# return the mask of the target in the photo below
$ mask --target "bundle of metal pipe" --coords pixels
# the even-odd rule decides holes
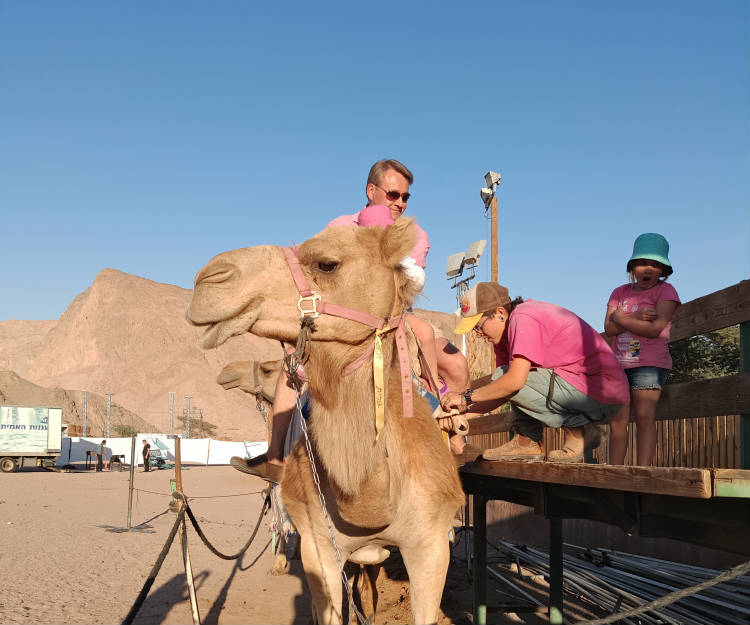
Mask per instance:
[[[673,591],[691,587],[716,577],[721,571],[603,549],[588,549],[565,544],[563,583],[566,590],[592,602],[610,614],[630,609],[659,598]],[[750,577],[745,575],[682,598],[658,610],[651,610],[637,617],[625,618],[619,622],[637,624],[684,623],[690,625],[747,625],[750,614]],[[501,540],[496,547],[515,560],[520,575],[521,567],[549,578],[549,555],[541,551],[526,546],[520,547]],[[493,576],[508,581],[508,569],[494,569]]]

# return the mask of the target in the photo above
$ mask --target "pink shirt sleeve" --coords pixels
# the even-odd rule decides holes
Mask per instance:
[[[416,229],[416,237],[415,244],[410,254],[410,255],[423,270],[426,266],[426,258],[430,248],[429,239],[427,233],[415,223]]]
[[[326,227],[357,226],[358,224],[358,213],[350,215],[343,215],[334,219],[328,223]]]

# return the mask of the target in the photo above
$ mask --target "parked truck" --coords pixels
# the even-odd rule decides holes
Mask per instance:
[[[7,473],[14,472],[25,466],[35,466],[49,468],[54,467],[61,452],[61,443],[63,427],[61,408],[46,407],[0,406],[0,471]]]

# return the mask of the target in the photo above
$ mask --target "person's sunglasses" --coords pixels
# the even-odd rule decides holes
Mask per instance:
[[[408,202],[411,196],[411,194],[407,192],[402,194],[397,191],[393,190],[388,191],[378,185],[373,184],[373,186],[383,191],[384,191],[386,198],[390,201],[396,201],[400,197],[404,202]]]
[[[490,317],[482,317],[479,321],[475,326],[474,328],[475,332],[482,334],[483,330],[482,331],[483,326],[489,318]]]

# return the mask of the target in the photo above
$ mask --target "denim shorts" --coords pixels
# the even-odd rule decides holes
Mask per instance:
[[[665,383],[667,375],[667,369],[651,366],[644,366],[625,369],[629,384],[631,390],[661,390]]]

